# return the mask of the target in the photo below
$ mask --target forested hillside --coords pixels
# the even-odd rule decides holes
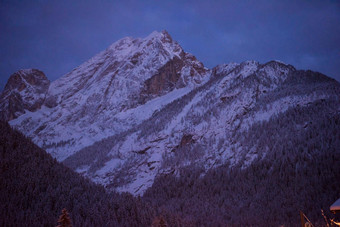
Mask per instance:
[[[290,108],[287,112],[280,114],[266,122],[257,123],[242,135],[235,135],[245,148],[243,160],[247,161],[246,154],[250,151],[255,151],[257,158],[247,168],[242,162],[237,165],[232,166],[228,164],[209,170],[205,175],[202,167],[193,165],[174,174],[164,175],[156,179],[154,185],[146,191],[143,198],[161,209],[166,209],[171,212],[179,212],[184,216],[195,221],[195,226],[300,226],[299,211],[303,211],[310,219],[315,226],[322,226],[326,224],[321,214],[322,208],[330,218],[329,207],[340,195],[340,113],[333,110],[333,105],[339,105],[339,101],[318,101],[305,107]]]
[[[118,194],[112,193],[108,194],[103,187],[94,184],[83,178],[76,173],[59,163],[43,150],[34,144],[27,138],[20,133],[11,129],[7,123],[0,121],[0,215],[0,226],[56,226],[58,218],[63,208],[65,208],[69,211],[73,226],[149,226],[156,215],[155,210],[139,199],[127,194]]]

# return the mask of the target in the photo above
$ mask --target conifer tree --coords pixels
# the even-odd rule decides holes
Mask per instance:
[[[159,226],[162,227],[167,227],[167,225],[163,217],[161,217],[159,222]]]
[[[62,213],[59,218],[57,227],[72,227],[71,222],[71,220],[67,211],[65,207],[62,211]]]
[[[165,219],[161,216],[160,217],[156,217],[152,223],[151,227],[166,227],[168,226],[166,222],[165,223]]]

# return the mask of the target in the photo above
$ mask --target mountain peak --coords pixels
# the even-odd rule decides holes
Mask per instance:
[[[161,39],[166,39],[172,41],[172,37],[170,35],[166,30],[161,30],[163,31],[154,31],[148,35],[145,39],[145,40],[150,39],[156,38]]]
[[[11,75],[7,82],[5,86],[5,90],[9,90],[18,89],[20,92],[28,86],[39,86],[42,84],[40,83],[45,84],[48,80],[45,74],[41,71],[37,69],[21,69]]]
[[[150,56],[146,59],[157,57],[156,61],[162,64],[168,62],[169,58],[172,59],[175,55],[179,56],[182,54],[183,50],[181,46],[171,38],[167,31],[164,30],[160,32],[155,31],[143,38],[126,37],[119,40],[110,45],[106,50],[95,57],[97,59],[99,55],[108,54],[121,60],[126,60],[140,56]]]
[[[25,113],[25,110],[34,111],[40,108],[43,103],[50,84],[50,82],[42,71],[35,69],[22,69],[11,75],[7,83],[3,92],[0,96],[0,104],[1,119],[6,120],[11,120]]]

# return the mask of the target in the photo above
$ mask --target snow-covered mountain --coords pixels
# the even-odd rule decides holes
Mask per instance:
[[[151,116],[153,112],[199,85],[208,77],[209,71],[192,55],[183,51],[180,45],[173,40],[166,31],[161,32],[154,32],[144,39],[123,38],[72,71],[54,82],[49,86],[43,106],[39,110],[26,108],[27,113],[10,122],[25,134],[33,138],[34,142],[49,152],[59,160],[63,160],[74,152],[103,138],[126,130],[138,124]]]
[[[209,169],[227,162],[245,167],[254,160],[271,151],[265,146],[255,144],[243,144],[241,138],[254,124],[271,119],[292,108],[312,105],[323,100],[332,100],[334,113],[340,112],[340,88],[339,83],[317,72],[297,70],[292,66],[276,61],[261,64],[255,61],[219,65],[212,69],[208,69],[192,55],[183,51],[179,44],[173,40],[167,32],[155,32],[143,39],[124,38],[118,41],[105,50],[50,85],[44,95],[43,105],[33,109],[28,108],[11,118],[10,123],[59,160],[96,182],[120,191],[128,191],[134,194],[142,194],[153,182],[157,174],[176,174],[181,167],[196,164]],[[1,104],[1,112],[8,112],[8,108]]]

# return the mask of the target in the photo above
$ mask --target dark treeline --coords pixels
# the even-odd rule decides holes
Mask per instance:
[[[300,226],[299,210],[303,211],[309,218],[315,226],[326,226],[320,209],[325,209],[327,216],[332,216],[329,212],[329,207],[340,195],[340,112],[334,112],[334,108],[339,102],[320,100],[306,107],[300,107],[292,108],[266,122],[257,123],[246,132],[235,135],[237,139],[243,146],[245,155],[252,149],[256,149],[256,159],[247,167],[241,162],[233,166],[228,164],[209,170],[205,175],[202,167],[190,166],[179,171],[178,175],[164,175],[156,179],[154,185],[145,192],[144,199],[160,209],[179,214],[193,221],[193,226]]]
[[[71,170],[59,163],[43,150],[34,144],[27,138],[20,133],[12,129],[7,123],[0,121],[0,226],[56,226],[61,211],[64,207],[69,211],[73,226],[150,226],[153,220],[157,215],[154,209],[149,206],[139,198],[136,198],[129,194],[125,194],[107,193],[104,188],[88,181]]]

